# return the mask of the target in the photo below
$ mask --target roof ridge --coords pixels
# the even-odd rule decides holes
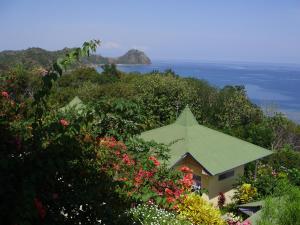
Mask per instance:
[[[188,126],[199,125],[199,124],[196,119],[192,112],[191,111],[188,105],[186,105],[186,107],[184,109],[180,114],[174,123],[177,124],[184,126]]]

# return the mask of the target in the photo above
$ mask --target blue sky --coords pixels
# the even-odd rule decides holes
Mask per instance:
[[[81,45],[83,41],[96,38],[104,42],[98,53],[108,56],[114,56],[122,54],[131,48],[137,48],[143,50],[153,59],[180,59],[224,61],[246,61],[284,63],[300,63],[300,0],[188,0],[182,1],[166,0],[48,0],[0,0],[0,50],[11,49],[23,49],[36,46],[52,50]]]

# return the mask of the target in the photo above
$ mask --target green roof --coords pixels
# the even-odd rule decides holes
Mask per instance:
[[[85,106],[81,100],[78,96],[75,96],[67,105],[59,109],[60,111],[64,112],[70,110],[75,110],[80,113],[85,107]]]
[[[198,124],[198,123],[188,106],[182,111],[182,112],[176,121],[172,124],[148,131],[142,133],[141,138],[147,141],[151,141],[151,140],[168,145],[170,148],[170,154],[169,165],[174,166],[179,161],[188,153],[192,155],[211,175],[215,175],[245,164],[272,154],[272,152],[261,147],[223,133]]]

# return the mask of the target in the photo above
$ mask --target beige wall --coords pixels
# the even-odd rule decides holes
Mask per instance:
[[[234,176],[230,177],[220,181],[218,180],[219,175],[209,177],[208,186],[208,192],[209,199],[216,197],[219,193],[219,192],[223,192],[224,193],[232,189],[232,186],[236,181],[238,177],[244,174],[244,165],[234,168]]]
[[[219,192],[227,192],[232,189],[232,186],[236,181],[238,177],[244,174],[244,165],[234,168],[234,176],[225,179],[220,181],[218,179],[219,175],[213,176],[211,176],[207,175],[203,168],[198,162],[191,157],[187,156],[175,165],[174,168],[177,169],[181,168],[183,166],[187,166],[192,169],[193,169],[194,174],[201,176],[201,184],[202,188],[204,188],[208,190],[208,199],[212,199],[218,196]]]

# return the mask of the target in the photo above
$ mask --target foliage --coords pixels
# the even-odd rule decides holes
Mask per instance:
[[[112,79],[116,80],[120,78],[121,74],[120,70],[119,72],[115,64],[104,64],[106,65],[102,65],[101,67],[103,71],[102,70],[102,75],[106,76],[110,76]]]
[[[277,151],[269,157],[268,158],[266,161],[270,166],[277,170],[279,170],[283,167],[290,169],[296,168],[296,169],[300,170],[300,152],[296,151],[295,151],[288,145],[278,151]]]
[[[145,157],[143,156],[149,154],[153,154],[157,156],[159,160],[160,159],[164,161],[163,162],[169,159],[169,147],[163,144],[159,144],[153,141],[144,141],[144,140],[140,138],[134,137],[135,138],[131,138],[126,141],[126,145],[128,150],[129,151],[137,157]]]
[[[223,192],[220,192],[218,196],[218,207],[221,208],[224,206],[226,200],[225,196]]]
[[[238,202],[243,204],[246,203],[251,202],[256,197],[257,193],[257,189],[250,184],[244,183],[237,189],[237,192],[235,193],[235,197],[238,201]]]
[[[182,218],[184,218],[196,225],[200,224],[209,225],[223,225],[226,223],[225,222],[221,217],[220,211],[219,211],[212,206],[207,202],[200,196],[196,194],[193,193],[188,195],[178,207],[179,215]]]
[[[71,118],[66,119],[55,113],[47,113],[45,101],[52,86],[51,84],[63,70],[56,63],[51,70],[43,77],[43,89],[36,93],[35,104],[38,111],[34,121],[32,118],[25,119],[20,111],[23,107],[30,108],[23,103],[16,102],[10,97],[15,95],[2,90],[0,126],[1,143],[0,171],[1,187],[0,191],[1,202],[0,206],[1,212],[1,224],[80,224],[94,224],[98,221],[113,224],[126,223],[126,219],[122,213],[129,206],[130,202],[120,198],[115,189],[116,184],[110,176],[99,169],[99,160],[95,151],[96,146],[88,141],[90,116]],[[64,66],[68,65],[77,54],[82,52],[78,50],[60,61]],[[83,53],[89,53],[89,45],[85,44],[82,49]]]
[[[300,128],[288,120],[281,114],[276,114],[273,116],[267,116],[263,114],[262,110],[250,102],[243,87],[235,86],[228,86],[219,90],[209,85],[207,82],[193,78],[182,78],[176,75],[171,71],[161,72],[155,72],[141,76],[137,74],[126,74],[119,72],[116,68],[110,69],[114,66],[107,65],[106,72],[98,73],[95,69],[89,68],[79,68],[75,70],[67,72],[54,87],[48,100],[49,105],[64,105],[76,95],[86,102],[93,102],[97,101],[101,98],[112,99],[120,98],[135,102],[140,108],[140,115],[144,116],[143,129],[149,129],[168,124],[175,120],[181,110],[188,104],[194,113],[198,121],[203,124],[267,148],[279,149],[285,144],[289,144],[293,147],[299,146]],[[32,84],[25,82],[32,95],[37,89],[38,82],[36,82],[31,89]],[[39,76],[30,76],[37,80],[43,77]],[[33,73],[32,71],[28,71],[29,76]],[[112,74],[116,72],[118,78]]]
[[[264,164],[260,163],[261,164],[258,164],[256,176],[251,172],[242,177],[241,178],[238,182],[238,186],[239,188],[242,184],[246,183],[250,184],[257,189],[257,194],[254,199],[262,199],[273,194],[281,180],[288,180],[294,185],[298,185],[299,187],[300,179],[299,174],[300,176],[300,174],[298,169],[294,168],[288,169],[284,167],[279,167],[278,170],[274,169],[268,164]]]
[[[102,136],[105,135],[110,135],[115,137],[119,139],[127,140],[128,138],[140,133],[144,128],[143,123],[145,119],[143,115],[139,106],[134,102],[128,100],[120,99],[103,99],[92,104],[92,108],[94,109],[95,113],[98,117],[98,135]]]
[[[227,213],[223,215],[222,218],[226,221],[228,225],[235,225],[239,224],[240,225],[240,224],[243,220],[243,218],[232,213]]]
[[[295,187],[285,182],[281,184],[281,188],[277,189],[273,196],[267,198],[263,207],[260,219],[257,223],[259,225],[300,225],[300,191],[299,187]]]
[[[143,225],[167,225],[171,224],[178,225],[192,225],[191,223],[182,219],[177,218],[176,214],[173,212],[166,211],[165,209],[162,209],[155,205],[151,204],[142,204],[144,205],[139,205],[131,209],[130,210],[129,212],[134,222],[139,222]]]
[[[94,224],[99,220],[105,221],[111,224],[119,224],[118,220],[127,221],[124,217],[117,217],[129,206],[130,202],[120,198],[114,187],[116,186],[115,182],[109,176],[103,172],[99,171],[99,161],[96,154],[94,146],[86,142],[87,129],[79,125],[86,123],[86,118],[79,118],[75,120],[62,119],[56,115],[49,115],[43,118],[38,130],[43,138],[37,141],[32,134],[30,126],[24,130],[17,136],[13,134],[10,125],[1,120],[1,159],[0,163],[1,173],[0,177],[1,181],[1,202],[0,206],[1,210],[1,224],[36,224],[40,223],[49,224],[63,224],[67,223],[78,224],[82,223],[87,224]],[[15,115],[12,115],[11,121],[15,124],[17,123]],[[112,209],[111,205],[116,205]],[[112,221],[112,216],[116,219]],[[27,137],[21,133],[27,134]]]
[[[136,156],[127,151],[126,146],[121,142],[110,137],[100,138],[99,142],[100,146],[108,148],[108,152],[105,159],[106,163],[102,165],[101,169],[111,175],[116,181],[120,181],[121,185],[119,186],[118,191],[125,198],[132,198],[138,202],[152,202],[165,208],[172,208],[176,207],[180,200],[190,189],[192,185],[192,173],[186,171],[181,179],[181,174],[177,172],[172,172],[164,166],[160,166],[161,164],[154,155],[149,152],[141,157]],[[103,150],[97,154],[102,154]]]

